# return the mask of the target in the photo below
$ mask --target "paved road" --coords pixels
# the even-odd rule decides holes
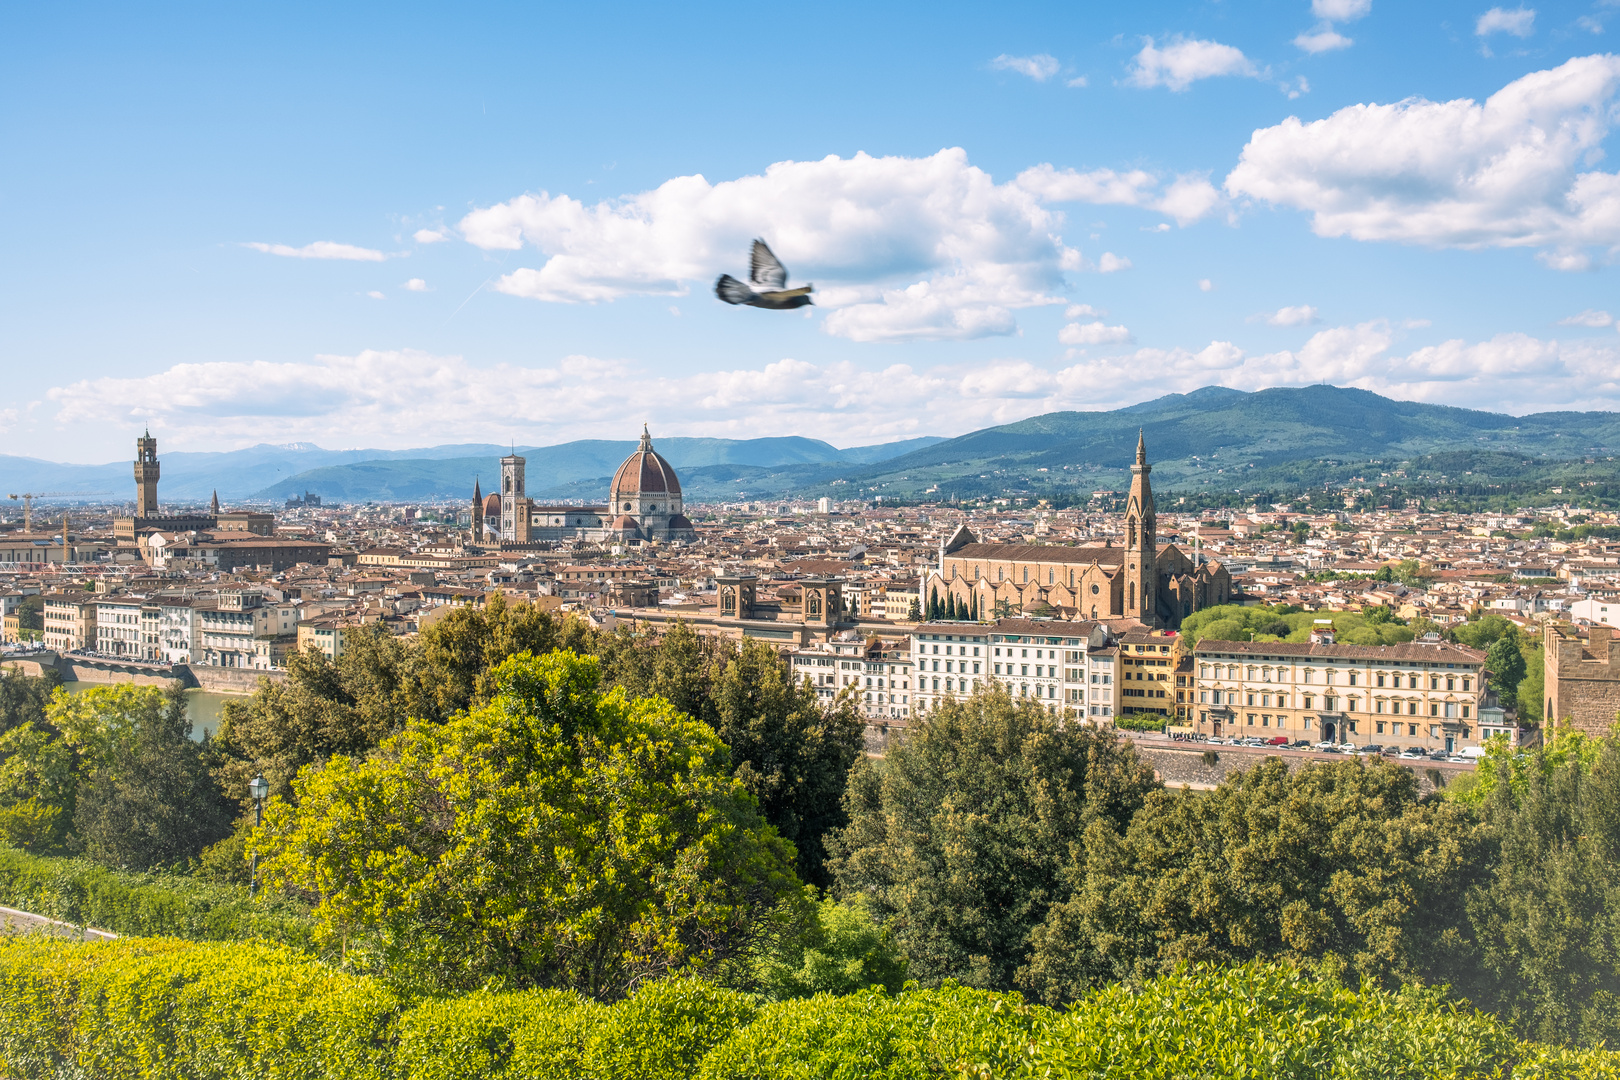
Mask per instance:
[[[105,941],[117,939],[118,935],[93,928],[80,927],[43,916],[6,907],[0,907],[0,932],[16,934],[41,933],[77,940],[90,941]]]

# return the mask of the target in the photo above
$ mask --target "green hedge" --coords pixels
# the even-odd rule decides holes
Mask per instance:
[[[840,997],[828,995],[760,1007],[748,996],[682,978],[653,983],[609,1007],[563,991],[481,992],[443,999],[407,999],[374,978],[352,975],[289,947],[267,943],[198,943],[132,938],[92,945],[28,936],[0,941],[0,1061],[4,1078],[90,1076],[112,1080],[476,1080],[767,1080],[892,1080],[922,1076],[1185,1080],[1239,1076],[1254,1080],[1452,1080],[1510,1076],[1518,1080],[1620,1080],[1620,1053],[1568,1051],[1518,1042],[1494,1019],[1446,1004],[1435,991],[1351,990],[1286,965],[1192,969],[1135,987],[1112,987],[1063,1012],[1025,1004],[1018,996],[952,986],[891,994],[879,988]]]
[[[86,860],[30,855],[0,843],[0,905],[121,934],[168,936],[201,941],[227,941],[263,938],[308,948],[315,939],[315,925],[296,904],[276,898],[251,899],[245,887],[214,884],[176,874],[116,871]]]

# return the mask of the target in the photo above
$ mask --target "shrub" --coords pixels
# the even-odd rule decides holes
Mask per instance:
[[[525,1080],[531,1077],[571,1077],[583,1073],[586,1047],[591,1027],[607,1009],[571,991],[531,990],[499,993],[484,991],[423,1003],[406,1012],[400,1020],[397,1075],[403,1080]]]
[[[121,934],[164,935],[193,940],[223,941],[264,938],[307,947],[314,939],[314,925],[294,902],[276,898],[251,898],[246,888],[208,883],[174,873],[117,871],[80,859],[34,856],[0,844],[0,904],[80,925],[92,926]]]

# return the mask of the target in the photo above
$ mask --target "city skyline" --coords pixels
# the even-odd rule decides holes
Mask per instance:
[[[1608,268],[1620,239],[1620,179],[1607,169],[1620,63],[1610,51],[1612,4],[1398,6],[1357,0],[1295,0],[1237,11],[1191,3],[1108,9],[828,9],[792,28],[697,25],[649,8],[606,38],[583,12],[492,9],[482,24],[453,23],[420,6],[388,18],[300,9],[192,20],[175,8],[139,18],[111,7],[25,16],[0,121],[15,152],[0,181],[17,212],[4,272],[9,400],[0,405],[0,452],[63,461],[113,461],[138,424],[178,452],[297,442],[390,449],[468,441],[544,444],[616,436],[646,420],[667,436],[803,435],[847,446],[965,432],[1055,410],[1108,408],[1214,384],[1247,390],[1327,381],[1406,399],[1509,412],[1620,408],[1620,351]],[[727,308],[710,294],[715,275],[740,269],[752,236],[765,236],[800,283],[816,282],[816,307],[790,313]]]

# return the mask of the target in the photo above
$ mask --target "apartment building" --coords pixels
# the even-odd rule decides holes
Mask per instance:
[[[97,598],[83,594],[58,594],[45,595],[42,616],[42,640],[46,647],[61,652],[94,648],[97,639],[96,626]]]
[[[1204,735],[1282,737],[1293,741],[1396,745],[1453,751],[1480,743],[1479,724],[1488,686],[1483,652],[1436,640],[1388,646],[1365,646],[1333,643],[1331,634],[1320,634],[1310,643],[1202,641],[1193,649],[1196,717],[1189,708],[1188,724]]]
[[[922,624],[911,635],[913,660],[916,666],[918,708],[927,708],[947,698],[969,696],[986,678],[999,682],[1013,698],[1039,700],[1048,712],[1058,716],[1111,718],[1118,713],[1115,686],[1116,653],[1110,649],[1108,631],[1102,623],[1028,619],[1003,619],[990,624],[940,622]]]
[[[161,660],[159,604],[140,597],[108,597],[96,602],[94,650],[108,655],[145,660]]]
[[[911,716],[913,667],[908,644],[891,640],[875,639],[871,641],[830,641],[795,650],[788,655],[795,680],[809,679],[819,698],[826,704],[849,687],[855,687],[863,714],[870,719],[903,719]]]
[[[1175,716],[1178,697],[1175,691],[1176,673],[1182,662],[1182,640],[1178,634],[1152,631],[1144,628],[1120,636],[1118,650],[1118,711],[1125,714],[1146,713],[1168,717]],[[1186,676],[1181,677],[1184,685]]]

